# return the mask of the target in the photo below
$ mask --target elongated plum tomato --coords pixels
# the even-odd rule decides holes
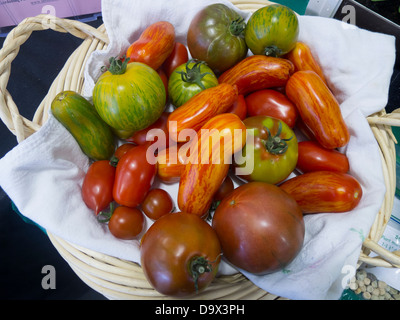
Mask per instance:
[[[149,66],[155,70],[162,66],[162,65],[172,52],[175,45],[175,30],[173,25],[166,21],[159,21],[152,24],[145,29],[137,40],[130,45],[125,55],[130,58],[130,62],[142,62]]]
[[[192,57],[201,61],[205,61],[214,72],[218,74],[228,69],[240,61],[246,56],[248,49],[244,37],[244,32],[245,24],[244,20],[236,11],[221,3],[208,5],[196,14],[189,25],[187,36],[188,47]]]
[[[302,213],[299,206],[293,198],[277,186],[261,182],[249,182],[238,187],[226,196],[218,206],[213,217],[212,226],[216,232],[220,241],[224,257],[235,266],[255,274],[264,274],[283,269],[297,256],[303,245],[305,229]]]
[[[100,160],[92,163],[89,168],[84,178],[82,186],[82,197],[85,203],[90,209],[94,210],[96,215],[97,215],[103,210],[107,208],[113,200],[113,193],[112,193],[115,176],[115,167],[112,166],[108,160]]]
[[[135,132],[144,129],[156,121],[161,115],[164,110],[166,98],[166,93],[164,85],[160,77],[155,70],[145,64],[138,62],[134,62],[127,64],[127,60],[122,62],[111,57],[111,64],[108,70],[99,77],[93,91],[93,102],[98,113],[102,119],[118,133],[120,138],[125,139],[129,137]]]
[[[345,173],[329,171],[316,171],[302,174],[287,180],[279,186],[294,198],[301,208],[304,214],[309,214],[326,212],[335,213],[350,211],[356,207],[362,198],[362,188],[358,180],[349,174]]]
[[[299,32],[299,26],[298,19],[295,12],[287,6],[277,4],[264,6],[253,13],[247,23],[245,31],[245,41],[251,51],[256,55],[263,55],[279,57],[285,54],[293,49],[297,41]]]
[[[298,159],[296,167],[300,172],[304,173],[314,171],[333,171],[347,173],[349,170],[349,161],[346,155],[334,149],[327,149],[322,147],[315,141],[301,141],[298,145]]]
[[[147,156],[147,145],[134,147],[124,154],[118,162],[116,169],[115,180],[113,190],[113,195],[114,199],[118,204],[129,207],[136,207],[144,200],[145,196],[153,184],[156,173],[156,165],[148,161]]]
[[[218,270],[221,257],[221,248],[217,235],[210,225],[196,215],[179,212],[165,215],[155,221],[142,238],[140,250],[141,256],[141,265],[147,279],[155,290],[163,294],[172,296],[183,297],[191,295],[204,290],[214,279]]]

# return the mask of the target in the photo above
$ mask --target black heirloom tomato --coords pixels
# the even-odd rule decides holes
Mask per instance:
[[[212,225],[217,234],[220,241],[224,257],[234,265],[242,269],[255,274],[264,274],[283,269],[296,257],[302,247],[305,232],[305,228],[302,211],[296,201],[292,197],[277,186],[262,182],[249,182],[238,187],[222,200],[214,214]]]
[[[221,73],[234,65],[246,56],[248,49],[244,37],[244,30],[246,25],[243,18],[237,12],[223,4],[217,3],[206,7],[195,15],[189,27],[187,37],[187,42],[189,50],[193,58],[200,60],[205,61],[212,70],[216,73]]]

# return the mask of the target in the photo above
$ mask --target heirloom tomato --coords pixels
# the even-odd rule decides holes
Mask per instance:
[[[253,13],[247,23],[245,31],[245,40],[247,45],[255,55],[263,55],[279,57],[287,53],[293,49],[297,41],[299,32],[299,25],[296,13],[291,9],[283,5],[277,4],[264,6]]]
[[[108,160],[100,160],[92,163],[89,168],[84,178],[82,186],[82,197],[85,203],[90,209],[94,210],[96,215],[109,206],[113,200],[113,187],[115,176],[115,167],[111,165]]]
[[[146,277],[155,290],[166,295],[181,297],[192,295],[205,289],[213,280],[217,273],[221,257],[221,247],[217,236],[215,232],[209,224],[197,216],[181,212],[167,214],[156,220],[143,236],[140,249],[141,257],[141,266]]]
[[[195,15],[189,26],[187,37],[188,48],[193,58],[204,61],[218,74],[226,70],[234,65],[246,56],[248,49],[244,37],[244,30],[246,25],[243,18],[237,12],[223,4],[219,3],[209,5]]]
[[[291,76],[286,85],[286,93],[288,97],[296,106],[303,121],[312,132],[315,137],[322,146],[328,149],[333,149],[345,146],[349,142],[350,134],[341,112],[340,105],[333,94],[322,79],[314,71],[307,70],[296,72]]]
[[[156,70],[160,67],[173,51],[175,43],[175,30],[173,25],[166,21],[159,21],[147,27],[136,41],[131,44],[127,50],[126,55],[130,59],[129,62],[141,62]]]
[[[345,212],[350,211],[356,207],[362,198],[362,188],[358,180],[349,174],[340,172],[326,171],[315,171],[302,174],[287,180],[279,186],[294,198],[301,208],[304,214],[308,214],[328,212],[333,213]]]
[[[275,90],[271,89],[265,89],[254,92],[245,97],[246,103],[248,116],[255,116],[260,115],[274,117],[280,119],[286,123],[290,128],[293,128],[295,124],[298,117],[298,112],[296,106],[283,94]]]
[[[214,87],[218,85],[218,80],[213,71],[202,61],[197,61],[191,60],[186,63],[179,66],[173,71],[168,81],[168,89],[170,100],[175,107],[178,107],[182,105],[195,95],[200,92],[208,88]]]
[[[238,88],[238,94],[246,95],[255,91],[268,88],[285,86],[287,82],[294,70],[294,65],[289,60],[280,58],[270,57],[259,55],[253,55],[244,59],[234,66],[219,76],[219,83],[226,83],[234,85]]]
[[[298,145],[298,159],[296,168],[302,173],[314,171],[334,171],[346,173],[349,171],[349,161],[346,155],[342,153],[335,149],[327,149],[321,146],[318,142],[314,141],[301,141]]]
[[[93,92],[93,102],[100,117],[117,132],[122,133],[119,137],[124,139],[129,137],[135,132],[144,129],[156,121],[161,115],[164,110],[166,99],[166,93],[164,85],[160,77],[155,70],[145,64],[138,62],[134,62],[127,64],[127,60],[123,61],[110,58],[111,64],[108,70],[100,76],[95,85]]]
[[[301,209],[293,198],[277,186],[262,182],[249,182],[238,187],[230,193],[220,202],[213,216],[212,225],[217,234],[221,244],[223,255],[230,263],[242,269],[255,274],[264,274],[283,269],[287,265],[295,258],[301,249],[304,241],[305,227]]]
[[[131,240],[136,238],[143,231],[145,224],[145,219],[143,214],[138,208],[134,208],[122,206],[118,206],[114,211],[108,223],[108,226],[111,233],[117,238],[125,240]]]
[[[114,201],[121,205],[129,207],[136,207],[143,201],[147,193],[153,184],[156,173],[156,165],[148,161],[147,156],[147,145],[136,146],[125,153],[118,162],[116,169],[115,180],[113,190]]]
[[[149,218],[153,220],[157,220],[162,216],[166,214],[171,213],[174,209],[174,203],[171,196],[166,190],[159,188],[154,188],[149,191],[141,204],[141,207],[145,215]]]
[[[280,119],[264,116],[256,116],[247,118],[243,121],[247,129],[247,140],[242,152],[243,159],[234,158],[237,167],[236,174],[243,179],[250,181],[259,181],[276,184],[287,178],[292,172],[296,166],[298,155],[298,144],[297,139],[292,129]]]
[[[237,99],[233,104],[226,112],[235,114],[242,120],[244,120],[247,116],[247,108],[245,99],[243,95],[238,95]]]

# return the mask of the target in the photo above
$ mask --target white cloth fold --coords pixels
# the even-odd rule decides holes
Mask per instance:
[[[351,133],[350,143],[341,150],[349,156],[351,172],[362,184],[363,197],[358,207],[351,212],[339,214],[322,214],[305,216],[306,232],[303,249],[293,262],[284,270],[265,276],[256,276],[243,272],[249,279],[268,292],[292,299],[339,299],[349,274],[355,268],[363,240],[367,235],[384,198],[385,190],[379,148],[365,117],[384,108],[387,102],[389,86],[395,59],[395,37],[369,32],[333,19],[301,16],[299,40],[306,42],[322,66],[330,86],[341,104],[341,109]],[[11,198],[21,213],[54,234],[68,241],[93,250],[121,258],[140,262],[139,242],[118,240],[109,233],[106,226],[98,223],[93,214],[82,201],[80,190],[83,178],[88,166],[88,160],[70,134],[50,114],[49,119],[41,129],[14,148],[0,160],[0,185]],[[85,71],[85,84],[83,94],[89,99],[95,82],[100,73],[100,67],[106,63],[110,56],[120,55],[150,23],[166,19],[176,27],[177,41],[186,43],[185,34],[192,17],[203,7],[217,1],[205,0],[150,1],[128,0],[102,0],[103,19],[111,42],[106,50],[92,53]],[[224,262],[219,273],[227,274],[236,270]],[[176,199],[177,185],[162,186]],[[221,0],[225,4],[234,8],[247,19],[251,13],[238,11],[229,1]],[[147,227],[152,223],[148,220]]]

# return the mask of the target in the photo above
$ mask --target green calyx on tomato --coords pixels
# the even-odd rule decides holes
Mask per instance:
[[[172,73],[168,80],[168,91],[170,100],[176,109],[184,104],[194,96],[204,90],[218,85],[218,79],[212,69],[208,66],[206,62],[202,60],[192,59],[176,68]]]
[[[246,24],[243,18],[241,17],[237,19],[232,21],[232,22],[229,29],[231,34],[234,36],[238,36],[242,35],[246,27]]]
[[[203,61],[197,61],[194,59],[190,59],[186,64],[186,70],[184,71],[176,71],[177,73],[181,75],[181,77],[182,81],[187,82],[192,84],[196,84],[203,90],[207,89],[201,81],[206,75],[214,75],[210,72],[207,72],[201,73],[200,65],[206,63]]]
[[[102,66],[101,69],[102,72],[108,71],[114,75],[117,75],[124,74],[126,70],[127,66],[128,63],[130,59],[129,57],[127,58],[123,57],[122,59],[118,59],[115,57],[110,57],[109,61],[110,63],[110,65],[108,69],[106,66]]]
[[[279,124],[278,130],[275,136],[272,135],[269,129],[270,128],[265,127],[265,128],[268,133],[268,137],[266,141],[265,139],[265,146],[268,152],[269,152],[276,155],[283,154],[286,152],[289,146],[287,142],[291,140],[294,137],[292,136],[289,138],[283,138],[280,136],[282,131],[282,124],[280,121]]]
[[[286,123],[279,119],[266,116],[254,116],[246,118],[243,122],[246,126],[247,130],[247,140],[242,153],[244,158],[239,161],[235,158],[238,172],[237,175],[241,178],[247,181],[259,181],[274,184],[280,183],[290,175],[296,167],[298,156],[298,144],[297,139],[293,131]]]
[[[212,270],[212,265],[208,260],[203,257],[199,256],[195,256],[197,257],[192,258],[190,264],[190,272],[191,272],[195,287],[195,292],[198,293],[198,280],[201,275],[207,272],[211,272]]]

